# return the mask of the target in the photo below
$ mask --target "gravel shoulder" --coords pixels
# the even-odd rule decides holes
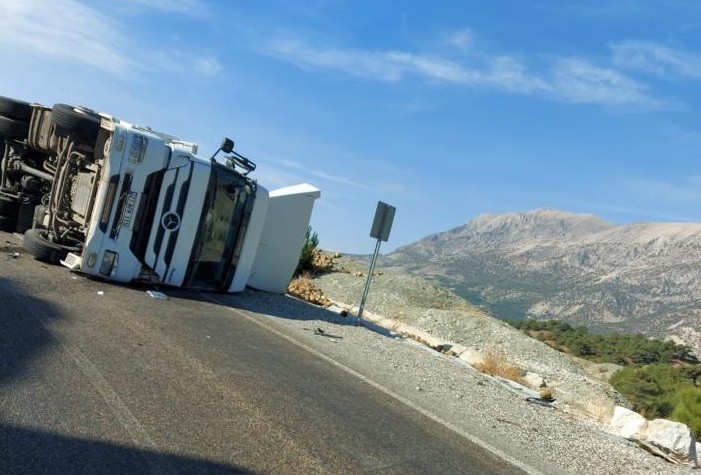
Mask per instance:
[[[534,381],[545,380],[559,402],[566,403],[573,409],[600,419],[610,416],[616,403],[620,402],[619,396],[609,385],[594,377],[571,358],[520,332],[501,320],[493,317],[456,295],[419,277],[404,273],[385,270],[381,275],[374,276],[366,308],[373,315],[384,317],[409,325],[445,341],[464,346],[467,350],[462,357],[472,364],[489,354],[497,354],[526,372],[530,372]],[[337,265],[345,269],[352,268],[352,272],[331,272],[319,275],[313,280],[330,300],[357,306],[366,278],[358,276],[353,266],[360,267],[358,263],[343,258]]]
[[[498,382],[477,372],[455,358],[442,355],[406,339],[352,324],[352,320],[293,298],[254,292],[233,296],[217,296],[221,303],[247,310],[251,319],[266,325],[355,374],[380,387],[397,399],[397,404],[407,404],[453,428],[457,437],[463,436],[475,441],[532,473],[559,474],[598,474],[605,473],[632,474],[689,473],[692,469],[672,465],[647,453],[631,442],[604,432],[592,421],[576,417],[566,412],[529,403],[523,397],[508,390]],[[317,335],[320,328],[326,336]]]
[[[487,445],[544,473],[687,473],[691,468],[673,466],[649,454],[633,443],[606,432],[603,423],[609,419],[615,405],[621,403],[620,397],[598,372],[612,369],[583,364],[518,331],[506,323],[493,317],[451,292],[417,276],[380,268],[373,280],[366,306],[366,316],[377,319],[388,318],[424,332],[440,340],[460,345],[466,349],[460,359],[473,363],[489,353],[497,353],[527,373],[533,381],[545,380],[557,400],[555,409],[535,405],[526,401],[524,396],[505,389],[503,384],[474,370],[469,364],[412,343],[406,339],[392,339],[348,325],[332,313],[322,309],[305,311],[311,320],[302,322],[300,337],[325,346],[350,366],[356,365],[397,393],[480,439]],[[316,275],[313,281],[329,299],[352,312],[356,310],[366,279],[367,263],[341,257],[334,259],[334,270]],[[330,331],[345,338],[329,343],[311,333],[312,326],[332,324]]]

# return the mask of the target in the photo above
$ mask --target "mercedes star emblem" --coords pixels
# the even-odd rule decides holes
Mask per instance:
[[[180,224],[180,216],[173,212],[168,212],[163,215],[161,220],[161,224],[163,228],[169,231],[175,231],[179,228]]]

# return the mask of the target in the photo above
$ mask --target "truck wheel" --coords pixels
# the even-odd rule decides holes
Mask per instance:
[[[0,231],[9,232],[15,232],[17,224],[17,219],[18,218],[0,214]]]
[[[61,260],[65,259],[69,251],[65,247],[50,241],[46,238],[46,232],[38,229],[29,229],[24,233],[23,240],[23,248],[33,255],[36,259],[54,264],[59,264]]]
[[[0,115],[26,122],[30,120],[32,113],[32,107],[29,103],[2,96],[0,96]]]
[[[57,127],[59,135],[73,135],[86,140],[94,144],[98,132],[100,128],[101,118],[94,112],[87,109],[72,106],[64,104],[54,104],[52,114],[52,121]]]
[[[12,138],[25,138],[28,136],[29,124],[30,123],[21,121],[0,115],[0,136]]]

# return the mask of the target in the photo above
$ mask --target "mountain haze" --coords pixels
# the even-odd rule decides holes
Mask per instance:
[[[435,234],[399,249],[381,259],[384,266],[400,268],[432,278],[499,317],[517,319],[527,317],[543,319],[554,318],[599,329],[642,333],[658,337],[672,337],[693,347],[701,355],[701,223],[640,223],[618,226],[593,216],[546,209],[527,212],[480,216],[467,224],[446,232]]]

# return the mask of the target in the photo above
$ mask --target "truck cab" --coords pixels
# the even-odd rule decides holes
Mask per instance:
[[[256,165],[233,150],[233,142],[226,140],[219,149],[231,154],[223,164],[197,155],[197,145],[81,107],[57,104],[52,108],[37,107],[32,115],[27,144],[53,158],[55,166],[50,189],[36,208],[33,227],[24,233],[24,247],[36,257],[97,278],[121,282],[146,282],[211,291],[238,291],[243,289],[256,268],[255,262],[264,228],[274,229],[267,223],[269,191],[247,175]],[[314,201],[320,193],[310,185],[284,193],[283,206],[294,207],[299,220],[286,244],[288,254],[299,256]],[[291,277],[295,268],[287,264],[275,278],[280,282]]]

